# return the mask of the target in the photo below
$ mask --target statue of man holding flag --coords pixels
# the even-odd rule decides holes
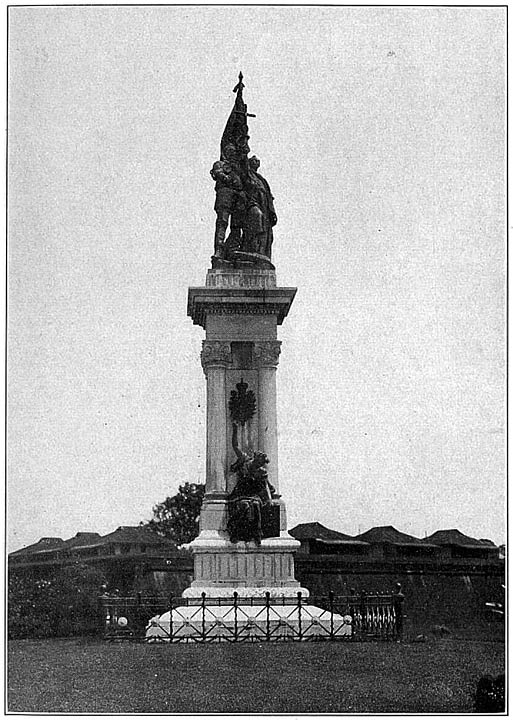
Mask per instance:
[[[248,160],[249,140],[247,117],[255,117],[247,112],[247,107],[243,100],[242,93],[244,86],[240,72],[238,84],[233,88],[237,95],[233,109],[228,119],[221,141],[221,151],[220,160],[215,162],[210,174],[215,181],[216,199],[214,208],[217,216],[214,246],[213,267],[232,265],[236,262],[255,266],[273,268],[271,261],[271,250],[273,238],[273,228],[277,221],[272,195],[268,182],[258,172],[260,162],[255,155]],[[230,222],[230,232],[228,238],[224,237]]]

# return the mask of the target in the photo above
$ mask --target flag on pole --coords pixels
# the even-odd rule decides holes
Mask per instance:
[[[249,139],[249,135],[247,121],[247,116],[256,117],[247,113],[247,106],[244,102],[242,93],[244,88],[242,71],[239,74],[239,80],[233,91],[236,95],[234,106],[229,117],[224,130],[221,141],[221,159],[224,160],[234,159],[234,151],[230,148],[234,147],[238,162],[247,161],[247,156],[250,150],[248,143]]]

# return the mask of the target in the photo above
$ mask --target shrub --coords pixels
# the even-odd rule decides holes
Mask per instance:
[[[9,574],[8,591],[8,632],[10,638],[37,638],[60,637],[97,633],[101,628],[101,620],[98,607],[98,596],[105,581],[102,573],[81,563],[75,563],[48,574],[43,577],[13,573]]]

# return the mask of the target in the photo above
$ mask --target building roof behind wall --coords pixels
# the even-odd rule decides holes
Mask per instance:
[[[87,547],[101,544],[101,534],[94,532],[78,532],[75,536],[65,541],[65,545],[67,549],[75,549],[83,547]]]
[[[297,540],[313,540],[328,544],[356,544],[360,545],[365,543],[348,535],[330,529],[317,522],[299,524],[288,532]]]
[[[397,545],[422,545],[421,541],[413,536],[400,532],[392,526],[377,526],[357,536],[357,539],[370,543],[379,543]]]
[[[43,537],[38,542],[10,553],[9,557],[48,551],[49,550],[54,550],[64,545],[65,541],[61,538],[55,537]]]
[[[116,530],[102,538],[102,544],[107,542],[126,543],[138,543],[148,545],[165,545],[163,544],[174,545],[171,541],[164,538],[160,537],[154,532],[143,526],[119,526]]]
[[[423,540],[423,542],[439,545],[448,545],[464,547],[485,548],[492,548],[497,547],[489,540],[479,540],[466,535],[455,529],[451,529],[447,530],[439,530]]]

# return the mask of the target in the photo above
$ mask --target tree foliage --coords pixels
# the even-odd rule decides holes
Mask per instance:
[[[153,508],[153,517],[146,525],[160,536],[172,541],[177,545],[190,542],[199,534],[199,517],[205,490],[205,484],[186,483],[180,486],[177,494],[171,497],[167,497],[163,502],[156,504]]]
[[[8,584],[8,627],[9,637],[23,638],[34,637],[60,637],[98,632],[101,626],[98,604],[98,596],[105,581],[104,575],[96,569],[81,563],[74,563],[39,576],[24,572],[10,572]]]

